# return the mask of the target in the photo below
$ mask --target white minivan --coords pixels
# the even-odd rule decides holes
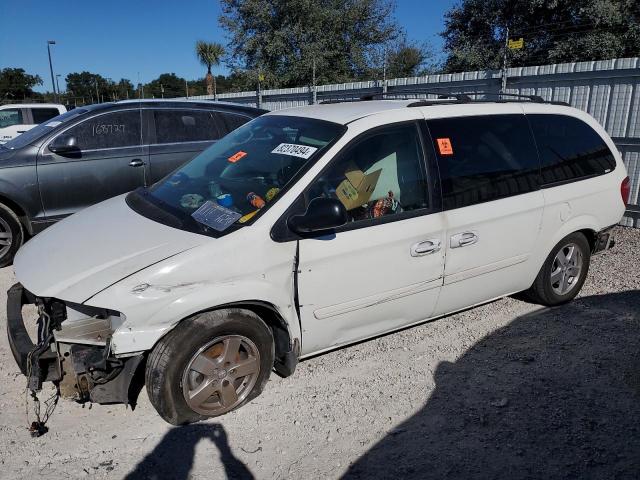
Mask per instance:
[[[57,116],[66,112],[67,110],[65,106],[58,104],[39,104],[14,104],[0,105],[0,145],[9,141],[28,130]]]
[[[622,217],[629,194],[629,180],[619,153],[602,127],[585,112],[534,97],[527,101],[473,101],[459,94],[454,100],[374,100],[309,106],[268,113],[239,128],[152,187],[108,200],[58,223],[22,246],[13,263],[18,282],[8,293],[8,333],[14,356],[33,391],[45,381],[56,382],[64,396],[101,403],[134,402],[136,375],[143,375],[149,397],[161,417],[173,424],[183,424],[229,412],[260,394],[272,370],[283,376],[291,375],[301,359],[519,292],[541,305],[558,305],[575,298],[586,278],[591,255],[613,245],[611,229]],[[21,311],[28,302],[39,306],[39,337],[36,345],[28,337]]]

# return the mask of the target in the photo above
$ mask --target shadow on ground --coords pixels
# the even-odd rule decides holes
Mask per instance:
[[[442,362],[435,373],[436,388],[423,409],[400,425],[353,464],[346,474],[346,478],[580,478],[640,478],[640,290],[626,292],[581,298],[565,306],[540,310],[516,319],[509,325],[480,341],[454,363]]]
[[[224,466],[226,478],[233,479],[254,479],[253,475],[243,463],[233,455],[229,446],[226,433],[221,424],[195,424],[186,426],[172,428],[163,438],[159,444],[138,464],[136,468],[125,477],[128,480],[146,479],[153,480],[158,479],[185,480],[191,478],[190,473],[193,466],[196,445],[203,439],[207,439],[214,443],[218,450],[220,461]],[[213,475],[211,477],[220,478],[221,474]],[[212,450],[210,454],[216,454]]]

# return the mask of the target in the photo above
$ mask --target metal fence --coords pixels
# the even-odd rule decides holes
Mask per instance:
[[[640,58],[622,58],[618,59],[512,68],[507,70],[507,92],[530,95],[538,95],[546,100],[563,101],[590,114],[602,124],[611,136],[622,154],[631,180],[631,192],[629,209],[621,224],[640,228]],[[371,93],[412,91],[417,89],[446,93],[464,93],[481,97],[480,92],[497,93],[501,86],[501,71],[476,71],[448,74],[437,74],[418,77],[392,79],[385,81],[368,81],[310,87],[218,94],[218,100],[235,102],[274,110],[311,104],[325,100],[357,98]],[[189,98],[211,99],[212,95]]]

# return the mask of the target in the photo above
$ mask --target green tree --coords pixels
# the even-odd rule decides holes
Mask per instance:
[[[425,44],[420,44],[404,39],[386,52],[386,60],[387,70],[386,74],[387,78],[397,78],[418,76],[433,72],[436,68],[434,61],[434,56],[430,48]]]
[[[115,86],[115,89],[118,99],[125,99],[134,98],[135,94],[134,90],[134,86],[130,80],[122,78]]]
[[[215,96],[217,94],[216,85],[216,80],[212,73],[212,66],[218,66],[225,52],[223,46],[219,43],[200,40],[196,42],[196,54],[201,64],[207,67],[206,81],[207,89],[207,94]]]
[[[186,93],[185,90],[185,79],[176,75],[175,73],[163,73],[157,78],[148,83],[144,87],[145,97],[150,98],[165,98],[184,97]]]
[[[482,69],[497,69],[501,67],[507,27],[511,38],[524,38],[524,45],[522,49],[508,51],[510,65],[515,66],[603,59],[640,55],[640,3],[636,0],[569,0],[557,1],[523,0],[463,0],[445,14],[445,29],[443,34],[446,55],[445,70],[449,72]]]
[[[271,87],[285,87],[298,86],[311,83],[315,64],[317,83],[343,82],[361,78],[371,70],[371,50],[398,37],[399,29],[393,19],[394,6],[391,0],[221,0],[223,12],[219,19],[220,24],[228,32],[230,52],[229,67],[234,71],[244,71],[255,87],[258,78],[263,78],[261,85]]]
[[[116,88],[114,82],[101,76],[100,74],[96,74],[86,71],[78,73],[71,73],[67,75],[65,79],[67,86],[67,92],[68,96],[84,103],[99,103],[103,101],[111,101],[114,97]]]
[[[0,101],[8,100],[25,99],[34,95],[32,88],[37,85],[42,85],[44,81],[37,75],[31,75],[26,73],[24,69],[20,68],[5,68],[0,70]]]

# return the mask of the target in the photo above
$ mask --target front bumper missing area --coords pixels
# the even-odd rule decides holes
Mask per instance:
[[[50,343],[36,346],[31,339],[25,326],[22,311],[25,305],[37,303],[38,299],[24,288],[21,284],[16,284],[8,291],[7,304],[7,331],[9,343],[13,356],[21,371],[27,377],[29,389],[38,391],[44,381],[50,381],[59,386],[62,395],[80,402],[89,401],[102,404],[123,403],[134,406],[139,392],[142,386],[141,375],[138,368],[144,359],[143,355],[134,356],[118,359],[111,356],[107,343],[103,345],[93,345],[86,342],[70,342],[66,339],[54,340]]]
[[[35,304],[35,297],[18,283],[11,287],[7,293],[7,330],[9,345],[15,360],[23,374],[28,377],[30,387],[40,384],[44,381],[59,381],[61,377],[61,372],[57,354],[49,349],[42,352],[29,368],[29,356],[36,346],[32,341],[25,326],[22,311],[24,305]]]

